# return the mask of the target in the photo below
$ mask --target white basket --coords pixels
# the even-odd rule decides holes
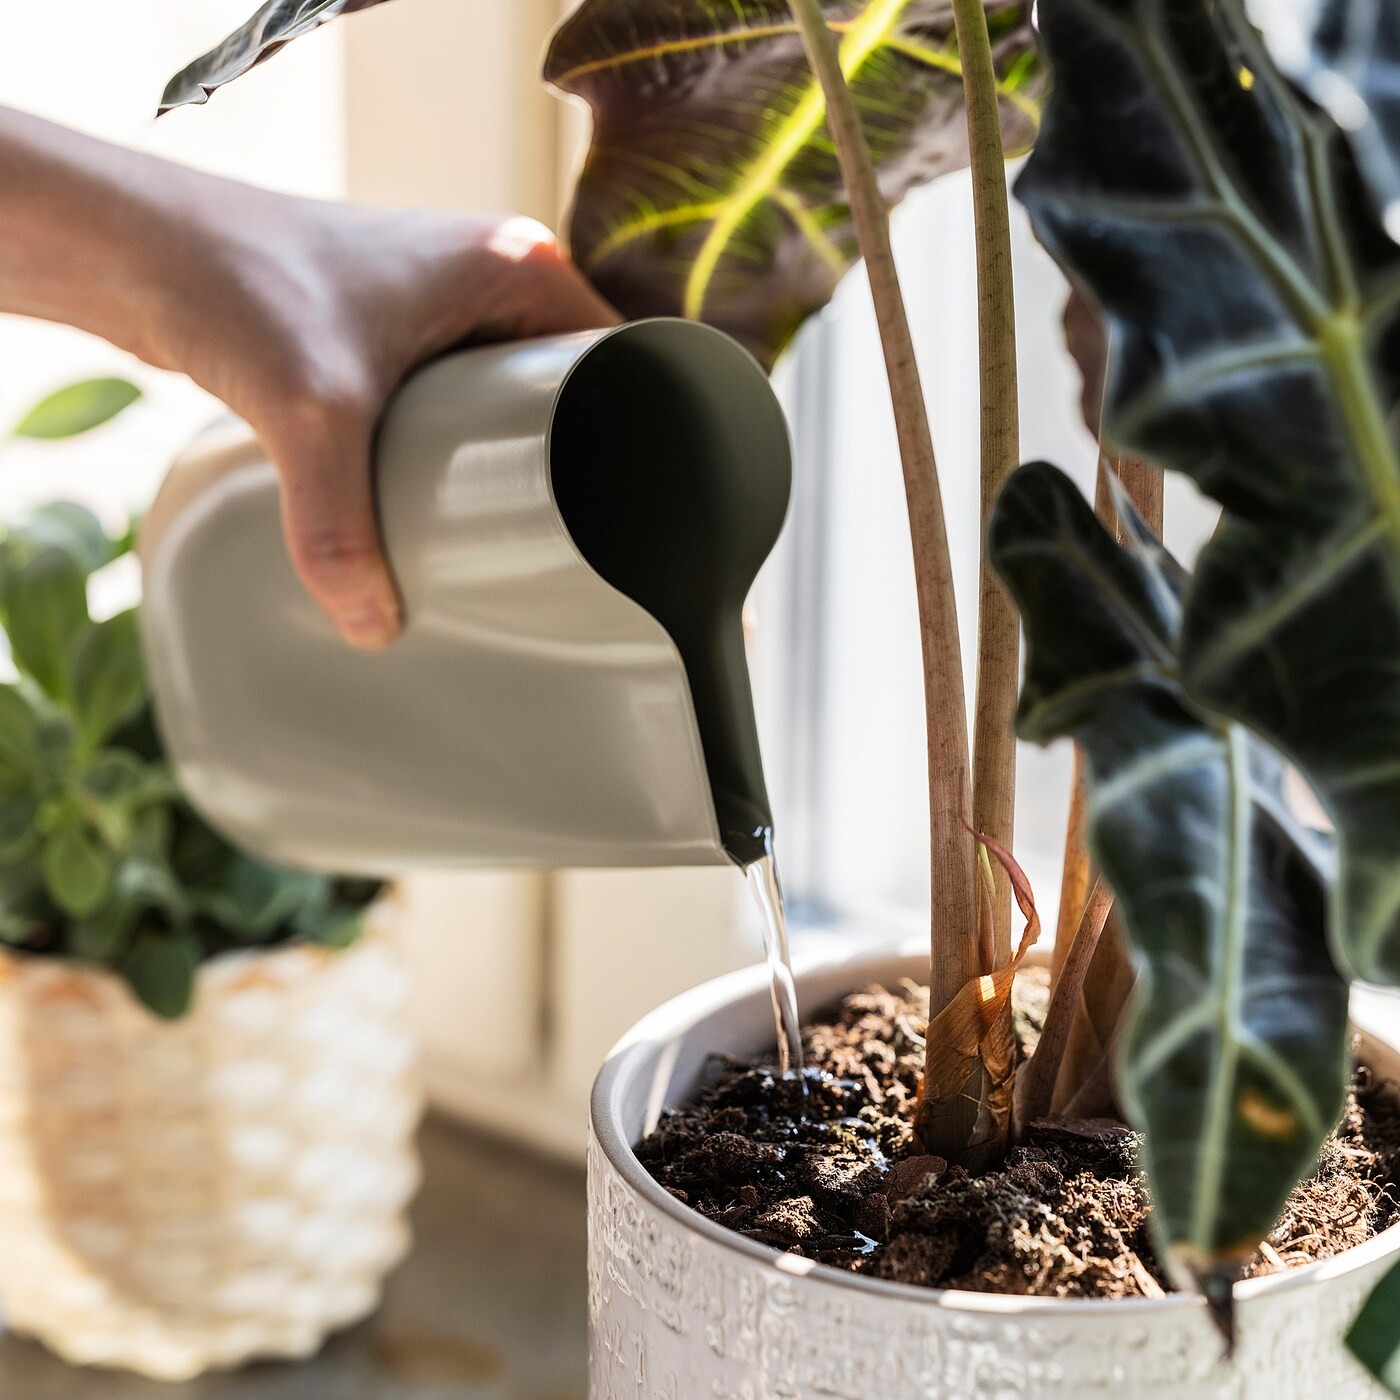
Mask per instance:
[[[128,1369],[171,1381],[261,1358],[299,1358],[313,1353],[329,1334],[374,1311],[385,1275],[408,1249],[405,1209],[419,1181],[412,1136],[422,1109],[406,1016],[407,974],[388,942],[372,936],[345,953],[302,946],[225,956],[201,969],[193,1012],[179,1023],[160,1022],[139,1005],[118,977],[53,959],[0,953],[0,1312],[7,1327],[39,1339],[70,1362]]]

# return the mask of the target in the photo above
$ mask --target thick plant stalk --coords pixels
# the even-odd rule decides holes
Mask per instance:
[[[1010,849],[1014,842],[1016,741],[1013,727],[1019,684],[1019,623],[1016,610],[986,559],[986,529],[1003,485],[1020,460],[1019,398],[1014,284],[1008,196],[996,74],[983,0],[952,0],[964,84],[974,208],[978,290],[982,551],[973,764],[973,824]],[[993,920],[998,966],[1011,957],[1011,889],[1003,873],[998,874]]]
[[[1086,907],[1093,880],[1092,862],[1086,846],[1087,804],[1087,777],[1082,753],[1077,745],[1074,749],[1070,807],[1065,842],[1060,897],[1055,940],[1052,952],[1052,986],[1058,986],[1064,963],[1069,954],[1079,922]]]
[[[1110,919],[1082,981],[1074,1022],[1063,1053],[1054,1106],[1057,1111],[1076,1096],[1098,1072],[1116,1036],[1136,975],[1117,919]],[[1092,881],[1091,863],[1083,844],[1087,815],[1087,785],[1081,754],[1076,750],[1064,879],[1053,968],[1057,992],[1075,942],[1073,933],[1085,911],[1087,895],[1079,892],[1078,881]],[[1100,457],[1096,507],[1101,518],[1118,532],[1109,484],[1116,475],[1152,530],[1161,535],[1164,513],[1162,472],[1138,460],[1114,457],[1105,452]]]
[[[858,241],[865,260],[884,351],[901,454],[912,541],[924,667],[930,789],[932,922],[931,1014],[936,1016],[980,973],[975,846],[967,825],[973,809],[962,658],[945,520],[928,415],[892,247],[888,213],[835,34],[827,26],[819,0],[790,0],[810,62],[826,97],[827,121],[845,182]],[[932,1108],[921,1127],[928,1150],[950,1157],[959,1156],[973,1132],[978,1108],[975,1098],[959,1098]]]

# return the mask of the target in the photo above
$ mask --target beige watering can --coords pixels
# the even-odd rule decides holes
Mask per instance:
[[[698,323],[658,320],[566,337],[452,353],[414,374],[390,405],[377,442],[376,489],[385,546],[405,603],[406,629],[394,647],[373,656],[348,649],[301,588],[282,544],[277,473],[248,428],[233,420],[206,432],[174,467],[144,524],[142,629],[160,728],[186,792],[206,817],[239,843],[272,859],[322,870],[390,874],[420,866],[612,867],[746,863],[763,853],[757,835],[770,824],[740,618],[749,587],[780,532],[791,489],[791,453],[784,417],[762,370],[734,341]]]

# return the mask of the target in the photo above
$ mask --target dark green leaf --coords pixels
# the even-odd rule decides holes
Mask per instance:
[[[110,965],[123,960],[137,934],[154,914],[160,922],[156,932],[166,929],[183,929],[189,918],[188,902],[164,862],[158,859],[127,859],[118,864],[112,879],[109,896],[102,906],[86,919],[76,921],[69,929],[67,951],[73,956]]]
[[[162,776],[130,751],[112,748],[97,752],[79,775],[79,786],[84,793],[100,801],[119,803],[145,798],[163,787]]]
[[[172,843],[172,865],[181,884],[190,889],[216,887],[228,881],[236,856],[234,849],[184,802],[175,809],[176,820]]]
[[[133,818],[127,838],[128,849],[133,857],[165,863],[169,860],[172,842],[173,824],[171,809],[168,805],[157,803],[140,809]]]
[[[54,902],[67,913],[79,918],[90,916],[98,909],[108,894],[113,864],[111,856],[93,829],[81,821],[71,818],[62,822],[45,840],[41,860],[45,884]]]
[[[0,865],[9,865],[24,859],[33,852],[38,840],[36,828],[37,804],[33,799],[25,796],[0,796]]]
[[[720,326],[770,365],[804,320],[827,302],[857,255],[844,187],[824,120],[825,109],[787,0],[699,0],[683,5],[642,0],[586,0],[558,32],[547,59],[546,76],[557,88],[585,99],[594,112],[594,134],[571,221],[570,250],[597,288],[629,318],[679,314]],[[910,189],[967,164],[961,75],[948,0],[826,0],[825,9],[839,36],[887,201],[895,206]],[[1009,148],[1024,147],[1033,135],[1037,113],[1028,6],[1023,0],[990,0],[987,6],[1003,88],[1004,129]]]
[[[1119,901],[1122,920],[1146,975],[1118,1068],[1132,1118],[1144,1129],[1155,1220],[1175,1259],[1198,1276],[1243,1262],[1272,1227],[1297,1180],[1308,1172],[1343,1107],[1349,1076],[1347,986],[1332,964],[1326,938],[1326,884],[1319,838],[1301,828],[1286,809],[1281,758],[1238,725],[1203,716],[1184,696],[1176,669],[1185,576],[1123,500],[1128,547],[1119,547],[1066,476],[1038,463],[1014,474],[994,514],[990,535],[993,563],[1021,609],[1029,646],[1018,732],[1037,743],[1071,735],[1082,744],[1090,768],[1090,847]]]
[[[67,955],[84,962],[108,965],[125,956],[136,918],[122,907],[108,902],[87,918],[72,921],[67,930],[65,951]]]
[[[328,910],[300,916],[295,922],[294,929],[297,937],[307,942],[340,950],[353,946],[365,933],[366,923],[363,910]]]
[[[1186,604],[1181,659],[1193,698],[1250,726],[1303,768],[1338,827],[1341,865],[1333,930],[1339,958],[1358,976],[1400,980],[1400,454],[1395,436],[1396,352],[1400,345],[1400,249],[1384,233],[1335,124],[1304,102],[1278,73],[1236,0],[1058,0],[1040,12],[1055,75],[1044,131],[1017,189],[1045,245],[1105,309],[1117,357],[1107,390],[1105,423],[1117,446],[1189,475],[1226,508],[1222,526],[1201,556]]]
[[[35,863],[28,861],[0,869],[0,942],[12,946],[32,946],[36,939],[41,940],[51,933],[55,918],[53,907],[47,897]]]
[[[29,410],[14,431],[16,437],[51,440],[73,437],[89,431],[115,417],[141,397],[141,390],[127,381],[115,378],[96,378],[70,385],[53,393]]]
[[[70,556],[58,549],[47,547],[9,576],[6,590],[7,628],[14,660],[21,671],[33,677],[48,695],[65,700],[70,693],[72,653],[80,633],[90,626],[84,573]]]
[[[1347,1345],[1360,1362],[1394,1395],[1400,1396],[1400,1266],[1389,1271],[1373,1292],[1347,1335]]]
[[[239,853],[220,887],[194,892],[198,910],[240,942],[263,942],[274,935],[296,916],[322,909],[328,901],[331,883],[327,877],[275,866]]]
[[[41,704],[37,714],[38,734],[38,759],[43,781],[49,790],[61,789],[71,782],[73,765],[76,754],[76,732],[71,713],[49,702],[36,688],[36,695]]]
[[[196,936],[185,932],[162,933],[147,931],[139,935],[123,961],[122,970],[138,1000],[157,1016],[171,1020],[184,1016],[193,1004],[197,973],[201,957],[201,947]]]
[[[1393,237],[1400,237],[1400,8],[1390,0],[1250,0],[1251,14],[1260,25],[1277,63],[1348,133],[1361,168]]]
[[[135,610],[121,613],[91,627],[79,637],[72,659],[72,697],[81,740],[89,749],[98,746],[130,719],[147,698],[147,682]]]
[[[167,86],[158,110],[158,116],[182,105],[203,104],[221,86],[241,76],[288,43],[338,16],[371,7],[384,0],[269,0],[247,22],[217,46],[176,75]]]

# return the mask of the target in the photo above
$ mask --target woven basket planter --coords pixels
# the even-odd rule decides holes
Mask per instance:
[[[383,1279],[409,1245],[405,1209],[418,1181],[412,1137],[421,1108],[406,1017],[407,975],[389,944],[373,936],[345,953],[302,947],[227,956],[204,966],[192,1015],[171,1025],[151,1017],[115,977],[51,959],[0,954],[0,1315],[8,1328],[37,1338],[70,1362],[123,1368],[171,1381],[257,1359],[307,1357],[332,1333],[375,1310]]]

